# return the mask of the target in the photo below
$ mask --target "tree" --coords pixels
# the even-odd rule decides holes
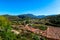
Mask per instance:
[[[50,19],[49,20],[47,24],[49,25],[56,26],[60,27],[60,15],[56,15],[52,16],[47,16],[46,19]]]
[[[11,32],[12,28],[10,24],[11,24],[8,19],[2,16],[0,16],[0,36],[1,36],[3,40],[16,40],[16,35]]]

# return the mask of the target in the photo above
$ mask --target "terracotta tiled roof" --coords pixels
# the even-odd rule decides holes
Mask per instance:
[[[54,27],[48,26],[47,30],[43,31],[38,29],[38,30],[34,28],[27,26],[25,28],[35,33],[41,33],[42,35],[43,36],[44,36],[48,38],[56,39],[60,39],[60,28],[56,27]]]
[[[59,39],[60,39],[60,28],[54,27],[48,27],[48,28],[45,33],[41,34],[44,35],[48,38]]]

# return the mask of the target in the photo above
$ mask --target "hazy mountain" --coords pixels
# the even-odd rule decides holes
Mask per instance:
[[[43,18],[49,16],[56,16],[54,15],[46,15],[48,16],[42,15],[38,15],[38,16],[31,14],[25,14],[19,15],[13,16],[15,15],[10,15],[6,14],[8,15],[2,15],[10,18],[12,17],[13,18],[17,18],[15,17],[20,18],[27,18],[25,17],[34,18]]]
[[[44,15],[41,15],[37,16],[37,18],[43,18],[47,16]]]
[[[32,18],[42,18],[46,16],[42,15],[37,16],[32,14],[24,14],[22,15],[18,15],[18,17],[23,18],[27,17]]]
[[[30,14],[21,14],[23,15],[18,15],[19,18],[24,18],[28,17],[31,18],[35,18],[37,16]]]

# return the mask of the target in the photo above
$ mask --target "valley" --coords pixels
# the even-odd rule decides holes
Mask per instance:
[[[34,16],[32,14],[29,14],[30,16],[27,16],[27,14],[24,15],[19,15],[20,16],[2,15],[0,16],[0,40],[60,40],[60,18],[59,17],[60,17],[60,15],[54,15],[54,16],[43,16],[43,17],[37,18],[36,16]],[[32,17],[30,17],[32,15]],[[31,18],[34,17],[34,18]],[[36,17],[36,18],[35,17]],[[58,23],[58,24],[57,24]]]

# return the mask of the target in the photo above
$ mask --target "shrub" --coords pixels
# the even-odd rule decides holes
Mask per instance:
[[[16,35],[11,32],[11,30],[12,28],[8,19],[2,16],[0,16],[0,36],[1,36],[3,40],[16,40]]]
[[[40,26],[39,29],[42,30],[46,30],[48,28],[45,26]]]

